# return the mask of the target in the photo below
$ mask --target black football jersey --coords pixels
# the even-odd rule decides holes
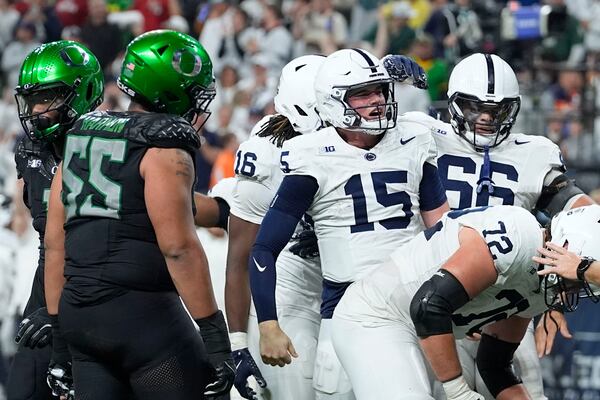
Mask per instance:
[[[175,290],[160,249],[145,205],[144,192],[144,182],[139,172],[140,163],[147,149],[152,147],[181,148],[192,153],[198,148],[198,138],[195,131],[189,123],[183,119],[172,115],[140,112],[92,112],[80,118],[69,132],[66,139],[62,173],[63,185],[62,200],[65,207],[65,248],[66,254],[65,277],[82,283],[77,288],[76,298],[98,301],[103,297],[113,297],[119,290],[133,289],[154,291]],[[99,288],[103,284],[106,290],[103,294]]]

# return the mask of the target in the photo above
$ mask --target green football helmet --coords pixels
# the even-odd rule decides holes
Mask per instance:
[[[203,114],[210,114],[207,108],[216,95],[211,59],[201,44],[189,35],[169,30],[154,30],[141,35],[132,41],[127,47],[120,75],[117,82],[118,86],[135,101],[152,111],[156,112],[173,114],[183,117],[193,123],[197,117]]]
[[[95,109],[102,102],[104,86],[103,72],[97,59],[88,49],[79,43],[71,41],[62,40],[41,45],[30,53],[23,62],[15,95],[22,125],[27,134],[34,140],[52,141],[66,132],[80,116]]]

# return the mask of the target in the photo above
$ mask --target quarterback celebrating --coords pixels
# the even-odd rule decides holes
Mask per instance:
[[[320,253],[323,282],[321,313],[322,318],[313,381],[319,398],[353,399],[351,386],[337,360],[330,338],[330,324],[334,309],[348,286],[354,281],[366,275],[402,242],[435,223],[448,208],[444,191],[437,174],[435,144],[426,126],[411,122],[396,123],[397,111],[392,81],[378,58],[361,49],[344,49],[329,55],[318,70],[314,86],[317,102],[317,110],[326,125],[318,134],[298,136],[284,142],[280,158],[281,168],[285,175],[271,206],[262,222],[249,262],[251,288],[259,323],[262,359],[267,364],[285,366],[296,353],[293,344],[278,325],[275,296],[275,261],[290,239],[301,217],[306,213],[313,219]]]

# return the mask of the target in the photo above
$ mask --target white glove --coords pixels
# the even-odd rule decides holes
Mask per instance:
[[[446,394],[447,400],[484,400],[484,396],[472,390],[468,385],[462,375],[450,381],[442,383],[443,388]]]

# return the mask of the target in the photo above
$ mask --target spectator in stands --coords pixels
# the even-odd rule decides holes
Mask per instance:
[[[332,0],[312,0],[302,8],[295,15],[295,20],[293,26],[293,33],[295,38],[302,40],[305,46],[303,53],[310,54],[329,54],[344,46],[348,40],[348,29],[347,22],[344,16],[333,8]]]
[[[293,38],[291,34],[283,24],[283,16],[280,9],[274,5],[268,4],[264,6],[261,24],[262,28],[262,34],[260,39],[255,39],[249,42],[247,49],[251,54],[261,53],[267,56],[271,61],[271,70],[274,75],[278,75],[281,69],[289,60],[292,54]]]
[[[246,47],[251,39],[256,35],[255,29],[250,26],[249,18],[245,11],[238,7],[231,7],[228,13],[229,19],[224,25],[221,40],[214,58],[215,72],[218,73],[226,65],[235,65],[239,67],[245,60],[247,52]]]
[[[0,55],[13,38],[13,32],[15,27],[19,20],[20,16],[18,12],[11,4],[8,0],[0,0]]]
[[[356,2],[352,9],[350,24],[350,44],[358,43],[362,39],[369,29],[376,24],[380,6],[385,3],[385,0],[356,0]]]
[[[446,59],[449,63],[455,63],[459,58],[471,53],[477,52],[481,40],[483,36],[476,13],[471,9],[470,0],[456,0],[455,4],[450,4],[445,0],[434,0],[433,5],[434,9],[429,20],[424,27],[424,31],[433,37],[435,41],[435,56]]]
[[[3,52],[1,67],[6,79],[6,86],[12,88],[16,88],[21,65],[26,56],[37,47],[41,44],[36,38],[36,28],[33,23],[23,20],[17,25],[14,36],[14,41],[10,42]]]
[[[135,0],[133,8],[141,13],[144,18],[144,22],[143,31],[145,32],[157,29],[174,28],[173,24],[178,22],[175,21],[179,18],[181,18],[182,13],[181,6],[178,0]],[[187,32],[188,30],[187,22],[183,19],[183,26],[180,30]]]
[[[23,21],[34,24],[36,28],[36,37],[39,42],[49,42],[59,40],[62,27],[60,21],[55,12],[53,5],[49,5],[49,0],[20,0],[15,3],[15,7],[21,14]]]
[[[107,9],[106,0],[88,0],[88,18],[81,31],[81,36],[84,43],[97,57],[103,70],[107,72],[107,69],[121,51],[124,49],[122,33],[117,26],[112,24],[107,21]]]
[[[235,133],[228,132],[221,137],[222,147],[217,156],[212,168],[210,184],[209,188],[211,188],[222,179],[235,176],[234,169],[235,155],[240,144]]]
[[[594,0],[566,0],[566,4],[571,14],[580,21],[581,26],[584,31],[584,44],[592,63],[596,63],[600,61],[600,24],[597,23],[600,19],[600,1]]]
[[[434,46],[433,39],[425,33],[417,34],[410,51],[410,54],[426,72],[428,81],[428,91],[431,101],[445,100],[448,86],[449,72],[448,63],[443,59],[434,57]]]
[[[581,105],[581,98],[584,82],[582,73],[576,70],[560,70],[558,77],[558,82],[550,86],[543,94],[541,98],[541,104],[543,109],[552,112],[556,112],[564,114],[571,112],[577,112]]]
[[[63,27],[74,26],[80,27],[84,24],[87,17],[88,10],[87,7],[87,0],[58,0],[55,5],[55,11]]]
[[[251,60],[253,67],[253,74],[239,82],[238,89],[251,97],[247,107],[251,110],[261,109],[275,96],[277,84],[277,79],[269,74],[269,70],[273,68],[273,59],[270,54],[264,53],[260,53],[253,56]]]
[[[552,11],[548,25],[548,32],[541,42],[541,58],[546,61],[555,62],[567,61],[570,57],[572,49],[577,45],[581,44],[583,40],[583,29],[579,21],[573,16],[569,14],[563,0],[548,0],[547,3],[552,7]]]
[[[428,20],[430,16],[432,7],[430,0],[408,0],[409,3],[414,12],[413,16],[409,20],[408,25],[416,31],[422,29],[425,24]]]
[[[405,1],[393,3],[392,7],[381,6],[379,9],[378,23],[367,33],[363,39],[373,45],[373,54],[380,58],[387,54],[406,54],[408,51],[416,35],[414,30],[408,26],[408,20],[415,14],[409,3]]]

